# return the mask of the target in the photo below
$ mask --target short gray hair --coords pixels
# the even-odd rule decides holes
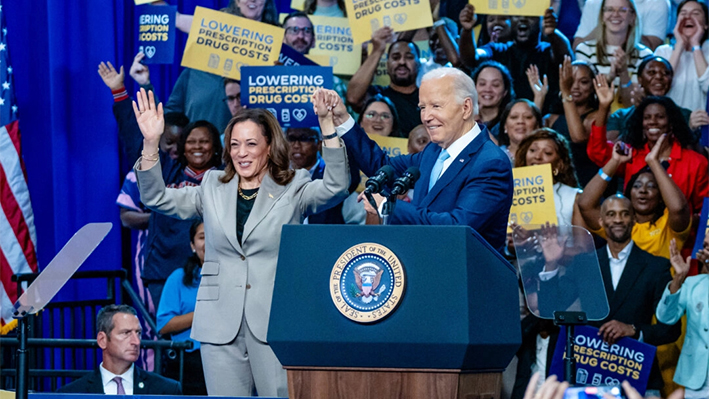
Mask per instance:
[[[454,94],[458,103],[462,104],[466,98],[470,98],[473,105],[473,115],[478,115],[478,98],[474,83],[471,77],[460,70],[456,68],[448,67],[442,67],[430,71],[425,74],[422,79],[422,83],[429,80],[442,78],[446,76],[451,76],[453,79]]]
[[[123,304],[119,305],[112,304],[101,308],[97,316],[97,332],[104,332],[108,336],[109,336],[114,327],[113,318],[115,314],[123,313],[130,314],[137,317],[137,313],[134,308],[128,305]]]

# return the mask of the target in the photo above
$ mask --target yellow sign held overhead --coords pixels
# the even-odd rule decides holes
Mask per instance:
[[[498,15],[533,16],[543,16],[545,12],[549,7],[549,1],[531,0],[469,0],[469,3],[475,6],[475,14]]]
[[[355,45],[370,40],[373,33],[382,27],[387,26],[391,27],[395,32],[399,32],[428,27],[433,25],[433,23],[429,1],[417,0],[345,0],[347,13]]]
[[[135,5],[141,5],[151,3],[157,0],[135,0]]]
[[[278,27],[206,8],[196,7],[192,25],[183,56],[181,65],[187,67],[234,79],[240,80],[240,69],[242,65],[257,66],[272,66],[278,59],[284,35],[284,30]]]
[[[514,222],[520,225],[541,225],[547,223],[558,225],[554,201],[553,188],[553,180],[551,164],[545,164],[532,166],[513,168],[513,178],[514,182],[513,199],[509,221]],[[509,228],[507,232],[512,232]]]
[[[291,0],[291,8],[295,10],[304,11],[305,5],[305,0]]]
[[[332,66],[335,74],[340,75],[353,75],[357,70],[361,63],[361,47],[359,44],[355,45],[354,42],[351,29],[347,18],[316,16],[309,16],[309,17],[314,26],[315,34],[315,45],[309,54],[323,56],[329,56],[329,62],[326,66]]]

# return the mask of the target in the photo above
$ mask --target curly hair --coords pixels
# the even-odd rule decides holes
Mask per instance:
[[[515,167],[520,167],[527,166],[526,155],[529,149],[534,142],[541,140],[551,140],[555,145],[559,161],[557,165],[558,169],[557,173],[553,177],[555,183],[558,182],[569,186],[578,188],[579,186],[571,153],[568,142],[561,134],[552,129],[544,127],[535,130],[521,142],[515,156]]]
[[[207,129],[211,140],[213,153],[208,164],[208,168],[215,167],[220,167],[221,165],[220,155],[222,151],[222,148],[219,131],[213,124],[205,120],[197,120],[199,121],[191,122],[184,127],[177,143],[178,160],[183,166],[187,166],[187,160],[185,156],[185,146],[188,138],[192,131],[197,128],[203,127]]]
[[[223,183],[229,183],[237,173],[230,153],[231,147],[231,138],[234,127],[239,123],[250,121],[261,127],[262,135],[266,138],[266,142],[270,147],[267,166],[269,175],[278,185],[286,185],[292,180],[295,174],[294,170],[290,168],[289,151],[289,146],[281,127],[273,114],[265,109],[257,108],[251,108],[242,110],[235,116],[230,121],[225,131],[225,144],[222,158],[225,165],[225,174],[219,179]]]
[[[648,140],[643,133],[643,126],[644,112],[649,105],[656,104],[663,106],[667,115],[669,132],[680,144],[684,148],[694,145],[695,139],[679,107],[675,104],[673,100],[665,96],[649,96],[644,98],[632,113],[628,121],[628,127],[627,134],[620,139],[636,149],[640,149],[644,147]]]
[[[519,103],[524,103],[528,105],[537,122],[536,126],[539,128],[542,126],[542,116],[541,112],[537,106],[531,101],[527,99],[521,98],[513,101],[508,104],[503,111],[499,123],[499,144],[508,146],[510,143],[509,137],[505,129],[505,125],[511,111],[514,106]]]

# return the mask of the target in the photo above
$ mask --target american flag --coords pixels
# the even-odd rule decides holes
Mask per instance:
[[[0,324],[4,326],[2,331],[7,331],[14,323],[9,324],[12,320],[13,304],[18,299],[17,285],[11,281],[12,274],[36,272],[38,269],[35,249],[37,240],[24,163],[21,154],[21,144],[18,119],[18,109],[14,92],[13,73],[7,45],[7,31],[5,14],[2,8],[2,0],[0,0],[0,170],[0,278],[2,285],[0,292]]]

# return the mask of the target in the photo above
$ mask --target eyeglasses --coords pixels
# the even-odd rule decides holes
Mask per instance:
[[[296,35],[300,32],[302,31],[305,35],[312,35],[313,33],[313,28],[311,27],[303,27],[305,28],[297,27],[289,27],[285,29],[286,33],[292,35]]]
[[[378,119],[378,118],[382,120],[387,121],[392,119],[392,114],[384,112],[385,113],[379,113],[375,111],[369,111],[371,112],[367,112],[364,116],[368,119]]]
[[[222,101],[225,101],[227,103],[235,103],[235,102],[239,103],[241,102],[240,93],[236,95],[225,96],[227,97]]]
[[[286,136],[287,141],[291,143],[298,142],[303,143],[312,142],[316,142],[318,138],[311,136]]]
[[[627,7],[614,8],[616,7],[603,7],[603,12],[607,14],[613,14],[617,13],[620,15],[626,15],[633,10]]]

